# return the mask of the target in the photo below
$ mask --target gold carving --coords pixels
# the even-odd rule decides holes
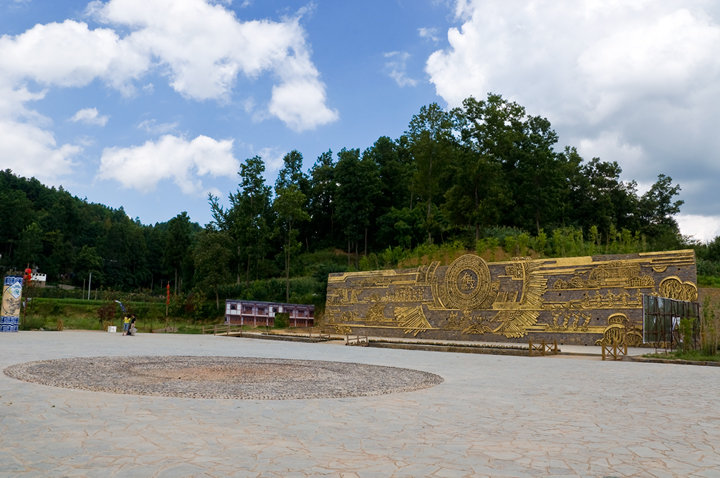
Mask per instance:
[[[395,308],[395,317],[401,328],[403,328],[405,334],[412,334],[416,337],[419,333],[432,328],[427,319],[421,306],[416,307],[399,307]]]
[[[671,276],[662,280],[658,289],[659,296],[677,300],[686,301],[696,301],[698,297],[697,287],[692,282],[682,282],[677,276]]]
[[[502,323],[491,332],[503,335],[508,338],[517,338],[525,336],[528,332],[528,328],[536,324],[543,307],[542,295],[547,291],[547,277],[539,273],[541,263],[532,261],[522,262],[524,281],[521,302],[504,304],[507,308],[498,312],[493,321]]]
[[[571,311],[563,310],[553,312],[552,325],[549,325],[546,330],[556,332],[581,331],[588,331],[591,318],[590,314],[578,311]]]
[[[642,269],[639,263],[627,261],[612,261],[591,269],[587,274],[587,278],[583,278],[583,274],[577,274],[568,280],[558,279],[554,282],[552,288],[556,290],[577,289],[592,289],[613,287],[634,288],[651,288],[655,286],[655,281],[652,276],[646,274],[642,274]]]
[[[603,338],[596,340],[596,345],[607,346],[636,346],[642,344],[642,334],[635,326],[631,324],[627,316],[621,313],[616,313],[608,317],[608,325],[603,332]]]
[[[329,275],[328,284],[325,323],[343,330],[362,328],[388,331],[388,335],[419,334],[424,332],[437,339],[493,339],[515,341],[530,334],[543,334],[542,339],[553,340],[553,334],[572,334],[572,343],[592,344],[601,332],[609,343],[621,339],[630,345],[640,341],[640,334],[627,319],[628,315],[636,320],[642,309],[642,294],[651,293],[681,300],[697,300],[697,285],[679,278],[694,277],[695,271],[693,250],[604,257],[600,256],[533,260],[526,258],[514,258],[510,261],[488,264],[478,256],[470,254],[462,256],[446,267],[434,262],[426,266],[395,271],[349,272]],[[599,324],[595,317],[611,314],[607,323]],[[667,275],[669,270],[676,271],[679,277]]]
[[[446,270],[444,280],[437,284],[437,297],[444,308],[451,309],[477,309],[490,305],[485,302],[490,298],[490,304],[493,298],[489,296],[492,289],[489,269],[484,260],[478,256],[467,254],[456,259]]]
[[[383,301],[388,302],[423,302],[425,289],[421,287],[400,287],[394,289],[388,290],[387,295],[382,298]]]
[[[337,334],[346,335],[352,333],[352,328],[346,325],[341,325],[339,324],[334,326],[334,328]]]
[[[586,291],[581,299],[571,300],[561,304],[560,307],[566,309],[604,309],[627,308],[642,308],[642,294],[637,290],[633,298],[626,290],[619,293],[595,291],[592,295]]]
[[[366,322],[371,323],[381,323],[386,321],[384,316],[384,312],[385,304],[383,303],[376,303],[369,308],[368,313],[366,317]]]

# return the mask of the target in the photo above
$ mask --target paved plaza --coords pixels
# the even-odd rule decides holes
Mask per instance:
[[[25,382],[0,373],[0,476],[145,477],[221,476],[298,477],[333,476],[357,477],[566,476],[609,477],[720,476],[720,367],[602,361],[597,357],[524,357],[351,347],[328,343],[313,344],[213,336],[142,334],[132,337],[106,333],[65,331],[0,333],[0,369],[30,361],[85,357],[207,356],[315,360],[408,368],[441,376],[442,383],[423,389],[372,396],[276,400],[187,398],[134,395],[71,389]]]

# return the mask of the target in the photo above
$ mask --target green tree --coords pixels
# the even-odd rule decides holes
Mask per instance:
[[[252,270],[255,279],[259,277],[262,264],[266,257],[269,247],[271,202],[270,204],[271,191],[269,186],[265,185],[263,175],[265,168],[264,161],[258,156],[246,160],[241,166],[239,174],[241,180],[238,191],[229,195],[230,205],[227,210],[220,206],[218,198],[213,196],[209,197],[214,222],[220,230],[228,232],[233,243],[237,268],[237,282],[240,283],[241,272],[244,268],[245,283],[249,283]]]
[[[179,291],[183,290],[182,279],[186,276],[183,272],[189,272],[189,267],[192,261],[191,252],[193,230],[188,213],[184,211],[168,222],[168,232],[166,236],[165,251],[165,263],[174,276],[174,294],[177,295]]]
[[[617,162],[602,161],[598,158],[594,158],[589,162],[582,164],[582,159],[574,148],[566,148],[564,155],[568,163],[578,164],[579,168],[574,170],[571,175],[569,199],[570,208],[568,214],[572,222],[580,226],[587,232],[592,226],[597,226],[599,234],[609,238],[611,225],[616,228],[638,229],[638,201],[635,182],[624,182],[619,178],[622,171]]]
[[[287,186],[276,188],[276,195],[273,204],[273,208],[277,215],[279,226],[281,228],[284,238],[282,247],[283,251],[286,289],[285,292],[285,300],[289,303],[290,289],[290,276],[291,258],[302,248],[301,243],[297,241],[298,230],[297,225],[302,222],[309,220],[309,216],[305,209],[306,197],[294,183]]]
[[[309,188],[309,182],[307,176],[301,170],[303,158],[299,152],[293,150],[283,158],[284,165],[279,172],[275,187],[275,198],[273,202],[273,209],[277,218],[277,225],[283,238],[283,243],[282,247],[285,276],[285,301],[289,303],[290,289],[290,276],[291,258],[302,248],[301,243],[297,241],[298,231],[298,226],[310,219],[307,209],[307,197],[305,193]]]
[[[310,172],[310,181],[308,197],[308,211],[310,216],[309,227],[309,237],[317,249],[335,244],[336,234],[335,221],[336,217],[335,206],[335,200],[337,192],[337,183],[335,179],[335,167],[331,150],[320,154]]]
[[[684,201],[673,199],[680,193],[680,185],[672,185],[672,178],[660,173],[657,180],[646,193],[641,196],[639,203],[639,212],[643,225],[641,229],[648,237],[655,241],[657,247],[666,248],[677,248],[681,242],[679,227],[673,216],[679,213]]]
[[[23,266],[29,265],[34,266],[39,265],[43,248],[42,241],[42,230],[37,222],[33,222],[26,227],[20,234],[15,253],[15,262]]]
[[[223,231],[218,231],[211,227],[208,227],[197,234],[197,241],[193,250],[195,282],[202,287],[209,286],[214,293],[216,304],[216,310],[220,310],[219,293],[219,287],[232,279],[231,271],[232,251],[231,240],[228,233]]]
[[[377,165],[380,184],[380,194],[378,198],[377,211],[379,215],[385,214],[392,208],[401,208],[409,206],[410,196],[410,186],[412,179],[412,159],[401,142],[396,142],[386,136],[382,136],[369,148],[363,152],[363,160],[372,161]]]
[[[90,273],[93,273],[97,283],[103,283],[103,278],[101,274],[103,269],[103,261],[96,248],[84,244],[76,256],[74,270],[75,274],[83,279],[89,277]]]
[[[358,149],[348,150],[344,148],[338,153],[338,162],[335,168],[335,179],[337,184],[336,203],[336,212],[338,221],[342,226],[347,243],[349,255],[354,249],[356,260],[359,260],[358,253],[359,244],[364,241],[364,254],[367,255],[368,235],[368,229],[372,220],[376,201],[380,191],[380,184],[377,166],[369,157],[360,161]]]
[[[449,171],[448,165],[452,163],[453,155],[457,150],[453,135],[453,117],[438,105],[433,103],[421,108],[418,114],[414,115],[410,122],[406,133],[408,140],[408,147],[413,159],[414,168],[412,186],[413,193],[424,204],[425,216],[425,222],[424,227],[428,243],[433,243],[433,235],[438,235],[442,232],[441,222],[437,216],[442,195],[444,191],[443,182],[447,179]]]
[[[36,214],[34,210],[32,201],[26,197],[25,192],[17,189],[12,189],[13,185],[7,184],[11,181],[3,181],[4,177],[11,173],[8,171],[0,172],[0,254],[9,259],[13,251],[13,247],[17,242],[22,232],[32,223],[36,221]]]

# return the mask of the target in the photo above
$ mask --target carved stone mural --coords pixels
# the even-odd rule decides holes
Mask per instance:
[[[470,254],[461,256],[445,267],[437,263],[411,269],[330,274],[328,282],[325,322],[341,333],[366,333],[377,336],[418,337],[431,339],[520,342],[556,341],[560,343],[592,345],[621,328],[634,338],[642,328],[642,295],[653,295],[691,301],[697,300],[696,271],[694,250],[681,251],[552,259],[517,258],[506,262],[488,263],[480,257]]]

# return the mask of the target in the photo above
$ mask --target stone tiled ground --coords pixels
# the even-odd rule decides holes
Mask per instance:
[[[716,405],[720,390],[720,368],[550,357],[534,358],[348,347],[332,344],[307,344],[206,336],[150,335],[124,337],[119,334],[65,331],[0,334],[0,368],[29,361],[75,357],[172,355],[225,356],[337,361],[403,367],[439,374],[445,382],[428,389],[368,397],[282,400],[195,399],[127,395],[66,389],[24,382],[0,374],[0,476],[284,476],[408,476],[720,476],[720,414]]]

